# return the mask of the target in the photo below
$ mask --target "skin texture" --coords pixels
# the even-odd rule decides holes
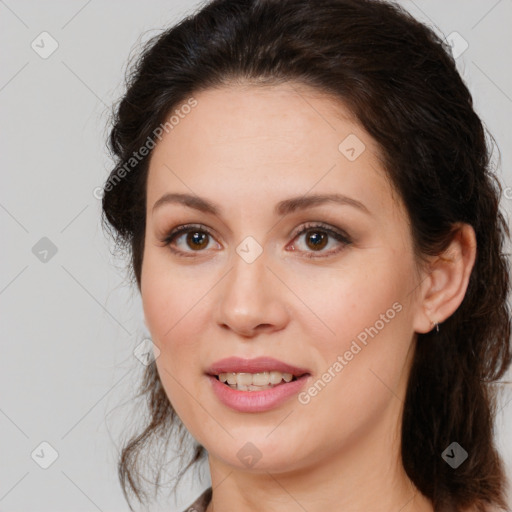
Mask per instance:
[[[462,302],[475,256],[475,237],[472,228],[463,224],[443,258],[431,258],[429,265],[420,266],[415,257],[408,218],[383,169],[376,144],[340,102],[300,85],[290,83],[277,86],[231,85],[194,94],[198,105],[158,143],[151,156],[147,188],[147,219],[141,290],[146,323],[161,354],[156,361],[166,394],[189,431],[207,450],[214,494],[208,511],[326,511],[433,511],[431,503],[413,488],[400,463],[400,429],[402,405],[417,332],[427,332],[451,315]],[[267,355],[310,370],[310,386],[347,351],[360,333],[374,325],[396,302],[402,307],[366,344],[307,405],[293,397],[277,408],[263,413],[240,413],[219,403],[204,372],[215,361],[232,355],[249,358]],[[274,214],[274,205],[287,198],[337,192],[364,203],[369,213],[349,205],[328,203],[282,215]],[[166,204],[153,211],[153,204],[163,195],[170,192],[196,195],[214,202],[222,212],[219,217],[178,204]],[[167,247],[164,240],[172,229],[187,223],[201,224],[211,232],[200,249],[182,233]],[[264,251],[254,262],[248,264],[235,250],[248,235],[254,238]],[[351,162],[337,147],[351,133],[366,145],[359,157]],[[297,235],[305,224],[318,222],[347,234],[351,243],[343,244],[319,228]],[[236,454],[249,441],[261,452],[261,460],[249,468]],[[327,244],[318,250],[310,238],[327,235]],[[191,256],[187,257],[170,252],[172,247]]]

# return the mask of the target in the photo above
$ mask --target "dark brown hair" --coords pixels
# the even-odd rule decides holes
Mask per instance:
[[[511,361],[508,261],[502,252],[509,229],[498,207],[502,189],[492,170],[492,136],[488,138],[446,44],[431,30],[394,4],[375,0],[215,0],[149,41],[127,77],[127,92],[116,107],[109,142],[116,164],[104,188],[103,204],[104,224],[121,248],[130,253],[130,268],[140,291],[145,229],[146,183],[149,156],[142,159],[114,185],[112,178],[177,107],[199,91],[236,82],[259,85],[289,82],[308,85],[341,101],[375,140],[383,153],[386,172],[408,210],[417,258],[439,255],[452,239],[456,222],[471,224],[477,235],[477,256],[465,297],[458,310],[441,324],[440,330],[418,335],[405,401],[402,428],[402,461],[407,474],[420,491],[432,501],[436,510],[450,507],[458,511],[470,506],[483,512],[489,503],[506,509],[504,469],[493,440],[496,409],[496,381],[503,376]],[[126,498],[128,489],[141,501],[145,495],[140,481],[137,461],[150,440],[167,438],[176,426],[183,436],[184,428],[168,400],[154,364],[147,367],[140,395],[146,398],[151,417],[144,429],[124,446],[119,463],[119,475]],[[454,440],[468,452],[468,459],[454,470],[440,455]],[[185,470],[204,457],[205,449],[197,443]]]

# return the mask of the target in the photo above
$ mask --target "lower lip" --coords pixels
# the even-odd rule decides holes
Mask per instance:
[[[234,389],[223,383],[215,377],[210,375],[207,376],[214,392],[220,401],[225,405],[239,412],[262,412],[276,408],[287,400],[292,396],[298,394],[305,385],[310,375],[306,374],[295,380],[288,383],[284,383],[261,391],[242,391]]]

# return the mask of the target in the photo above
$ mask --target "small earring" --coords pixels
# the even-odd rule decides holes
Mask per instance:
[[[431,321],[432,326],[435,327],[437,333],[439,333],[439,324],[436,320],[436,322]]]

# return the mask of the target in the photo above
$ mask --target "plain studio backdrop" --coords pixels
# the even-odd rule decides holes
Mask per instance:
[[[122,262],[114,260],[100,226],[101,203],[97,189],[103,184],[111,165],[105,146],[110,105],[123,93],[124,71],[129,57],[137,55],[140,44],[200,5],[186,0],[121,1],[79,0],[55,1],[0,0],[0,37],[3,47],[0,74],[0,106],[2,119],[0,213],[2,248],[0,291],[2,349],[0,363],[0,510],[13,512],[128,511],[117,477],[118,436],[130,425],[130,398],[137,389],[143,366],[133,352],[145,337],[138,294],[125,285]],[[511,70],[512,10],[511,0],[404,0],[401,4],[452,41],[460,71],[473,94],[477,111],[495,138],[501,151],[501,180],[506,189],[501,206],[509,218],[512,207],[512,74]],[[203,479],[188,477],[161,510],[182,512],[210,482],[207,469],[203,466]],[[503,396],[497,424],[499,446],[512,476],[512,393]],[[166,479],[172,479],[172,465]]]

